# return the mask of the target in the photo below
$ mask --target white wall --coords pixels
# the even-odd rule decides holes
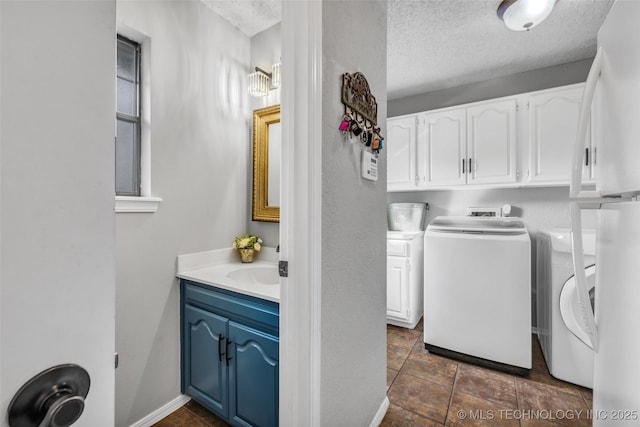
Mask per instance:
[[[360,71],[365,75],[378,104],[378,119],[384,133],[386,129],[386,47],[387,1],[368,1],[365,6],[360,2],[322,2],[322,52],[323,56],[322,85],[323,108],[322,169],[322,216],[321,367],[321,421],[324,426],[367,426],[385,398],[386,376],[386,152],[382,152],[379,170],[379,180],[375,183],[360,178],[362,143],[346,144],[341,132],[337,129],[345,109],[340,100],[343,73]]]
[[[109,427],[114,425],[114,373],[113,369],[115,292],[114,239],[114,145],[115,1],[5,1],[1,2],[1,163],[1,227],[0,344],[2,355],[0,369],[2,426],[7,426],[7,405],[20,386],[34,375],[52,366],[64,363],[75,363],[85,368],[91,376],[91,385],[84,412],[77,426]]]
[[[541,229],[560,228],[566,228],[570,226],[569,220],[568,187],[479,190],[462,190],[448,191],[444,190],[402,193],[388,193],[389,202],[411,202],[416,201],[429,203],[428,222],[436,216],[445,215],[466,215],[466,208],[471,206],[476,207],[500,207],[507,203],[512,205],[512,216],[517,216],[523,219],[530,231],[534,233]],[[594,218],[585,216],[585,227],[595,227]]]
[[[281,52],[282,48],[281,35],[281,24],[279,23],[251,37],[251,43],[250,47],[251,51],[250,68],[251,72],[257,66],[268,72],[271,72],[271,66],[281,61]],[[250,212],[248,219],[248,228],[249,232],[262,238],[265,245],[272,247],[278,246],[279,242],[279,223],[253,221],[251,212],[252,206],[252,184],[253,174],[252,157],[250,156],[247,170],[247,174],[249,185],[247,190],[247,194]],[[249,97],[249,105],[251,111],[273,105],[281,104],[281,89],[272,90],[266,97]],[[249,133],[250,137],[250,142],[252,145],[252,123],[250,123]]]
[[[281,62],[282,41],[281,38],[281,23],[278,23],[255,35],[250,38],[250,71],[253,72],[256,66],[270,73],[272,65]],[[280,88],[269,92],[268,96],[262,97],[249,97],[250,101],[250,106],[252,110],[278,104],[281,102],[281,93]]]
[[[419,201],[428,202],[431,207],[429,220],[438,215],[465,215],[467,206],[496,207],[508,203],[514,206],[513,215],[522,217],[530,232],[532,244],[532,322],[536,326],[536,303],[535,299],[536,273],[536,240],[537,232],[542,229],[561,228],[569,228],[568,187],[542,188],[487,190],[467,190],[388,193],[388,202],[408,202]],[[389,101],[389,116],[405,114],[472,102],[576,83],[585,81],[592,60],[584,60],[477,83],[426,94],[421,94],[398,100]],[[586,213],[584,217],[585,227],[595,227],[595,217]]]
[[[198,1],[175,2],[159,1],[123,1],[118,3],[118,24],[131,27],[151,38],[151,106],[152,194],[164,200],[155,214],[116,214],[116,261],[117,271],[116,342],[120,357],[120,366],[116,373],[116,426],[129,425],[170,401],[180,393],[179,288],[175,275],[176,255],[231,246],[234,236],[245,231],[250,213],[247,195],[250,184],[247,173],[250,156],[250,121],[246,81],[249,65],[250,39]]]

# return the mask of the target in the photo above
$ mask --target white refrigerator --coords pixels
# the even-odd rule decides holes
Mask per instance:
[[[587,80],[575,148],[570,193],[573,250],[581,318],[573,327],[576,335],[594,350],[593,426],[620,425],[640,425],[640,196],[640,74],[640,1],[618,0],[612,7],[598,34],[598,51]],[[591,307],[585,277],[581,227],[581,212],[586,209],[597,209],[597,227],[595,309]],[[592,154],[596,163],[596,191],[583,191],[581,182],[587,132],[590,128],[589,119],[590,114],[597,151]]]

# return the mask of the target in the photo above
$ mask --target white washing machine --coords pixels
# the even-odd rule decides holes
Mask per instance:
[[[576,321],[581,312],[577,302],[572,255],[570,231],[566,228],[540,232],[537,239],[537,319],[538,337],[550,374],[559,379],[593,389],[593,378],[594,356],[593,350],[586,345],[569,330],[566,325]],[[583,237],[587,283],[590,289],[592,308],[595,301],[595,231],[584,230]]]
[[[427,228],[425,233],[424,296],[424,346],[431,352],[526,376],[531,370],[531,249],[528,231],[520,219],[511,217],[436,217]]]

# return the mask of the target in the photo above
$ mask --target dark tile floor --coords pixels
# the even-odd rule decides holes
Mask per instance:
[[[413,330],[391,326],[387,327],[387,382],[390,407],[383,421],[382,426],[515,426],[590,426],[589,411],[592,405],[592,390],[554,379],[549,373],[536,337],[532,334],[533,361],[531,374],[525,378],[483,368],[430,354],[423,348],[422,322]]]
[[[192,400],[151,427],[217,427],[230,426],[226,422],[222,420]]]
[[[382,427],[439,426],[519,426],[525,427],[564,426],[591,426],[591,420],[587,417],[593,403],[591,390],[555,379],[549,373],[537,340],[532,335],[533,365],[531,373],[526,379],[430,354],[424,349],[421,321],[415,329],[411,330],[388,325],[387,330],[387,382],[390,407],[382,423]],[[190,402],[157,423],[155,427],[217,427],[229,425],[194,402]]]

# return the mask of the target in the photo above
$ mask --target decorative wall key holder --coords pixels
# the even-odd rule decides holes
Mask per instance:
[[[342,98],[342,102],[345,106],[347,114],[350,112],[355,113],[356,118],[363,117],[368,126],[373,126],[377,125],[377,103],[375,97],[371,94],[368,82],[362,73],[357,72],[353,74],[344,73],[343,77]]]
[[[344,73],[341,100],[345,107],[345,112],[338,129],[346,135],[350,134],[356,137],[360,137],[361,142],[366,146],[371,147],[373,154],[378,154],[383,147],[383,143],[384,139],[381,133],[381,129],[377,125],[377,105],[376,98],[371,94],[368,82],[362,73],[358,72],[352,74]]]

